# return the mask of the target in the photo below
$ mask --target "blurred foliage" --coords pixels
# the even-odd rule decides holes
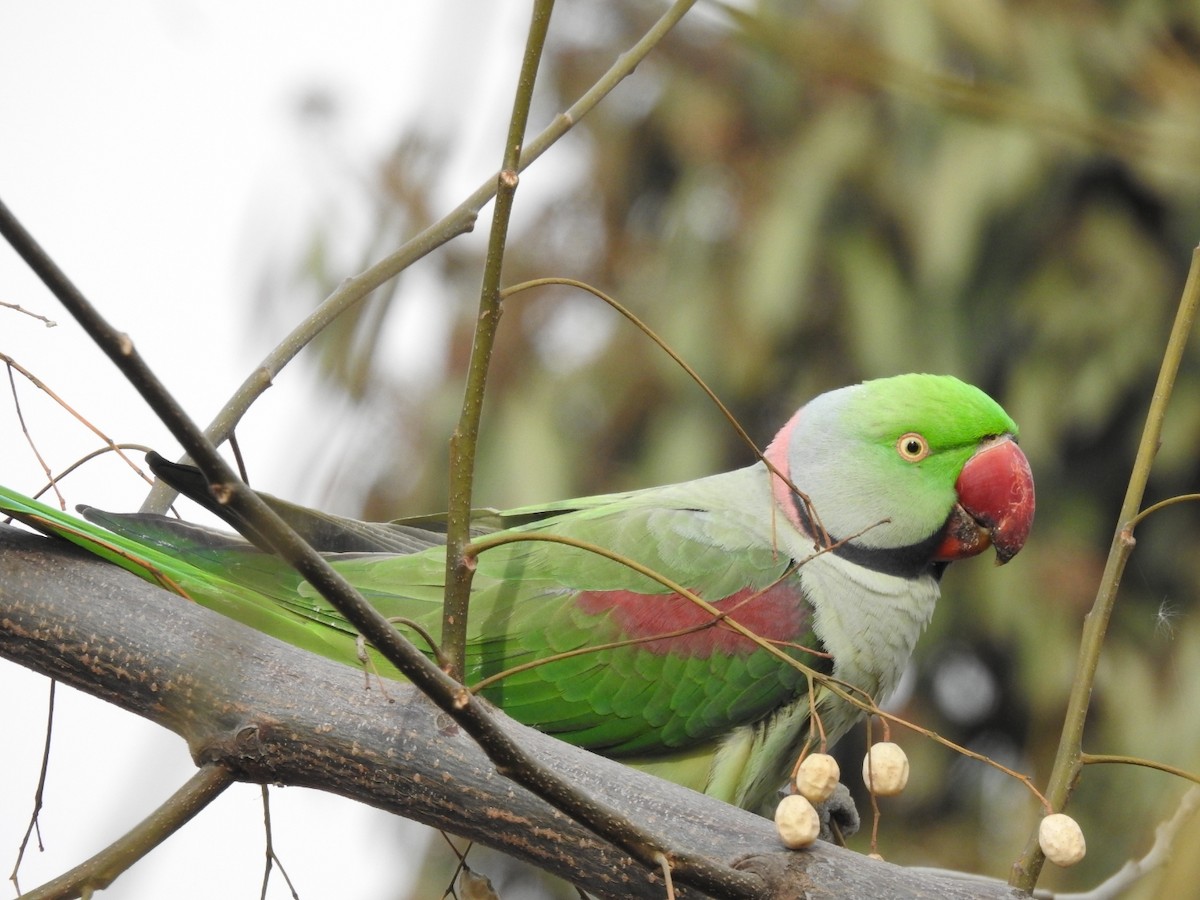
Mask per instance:
[[[1096,588],[1170,322],[1200,228],[1200,4],[1153,0],[1130,3],[949,0],[776,1],[736,14],[710,5],[682,27],[563,144],[523,176],[504,282],[557,274],[585,280],[625,302],[687,358],[763,446],[796,406],[825,388],[914,369],[954,373],[994,394],[1020,424],[1039,490],[1039,516],[1028,548],[1007,568],[962,564],[946,574],[943,602],[914,662],[915,689],[899,700],[904,715],[1045,780],[1059,734],[1082,619]],[[476,502],[498,506],[689,479],[752,459],[703,394],[648,341],[588,296],[549,287],[507,301],[486,407]],[[374,299],[338,325],[319,349],[322,372],[356,404],[362,435],[342,471],[373,473],[362,511],[378,519],[445,506],[445,440],[456,418],[482,265],[479,241],[452,243],[403,276],[393,296]],[[1092,752],[1137,754],[1200,770],[1200,552],[1200,508],[1183,504],[1159,514],[1141,528],[1104,655],[1086,745]],[[1018,784],[911,735],[900,736],[915,761],[912,789],[884,805],[880,849],[891,859],[1005,876],[1036,820],[1035,804]],[[1089,858],[1072,872],[1046,872],[1047,887],[1090,886],[1150,845],[1154,823],[1168,815],[1184,785],[1161,773],[1109,766],[1088,768],[1071,807],[1088,834]],[[557,9],[534,122],[544,122],[583,91],[661,10],[658,3],[576,0]],[[375,172],[378,252],[445,211],[433,197],[439,138],[416,127]],[[1200,489],[1200,356],[1192,348],[1181,374],[1147,501]],[[398,371],[385,324],[399,316],[428,330],[420,373]],[[342,275],[313,251],[310,291],[286,291],[321,298]],[[537,182],[556,154],[571,158],[581,175]],[[843,744],[855,756],[864,738],[856,734]]]

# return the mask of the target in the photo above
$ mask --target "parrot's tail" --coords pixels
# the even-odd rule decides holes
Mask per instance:
[[[95,555],[169,591],[285,641],[352,664],[356,657],[355,631],[340,621],[332,621],[314,601],[299,595],[300,576],[278,557],[264,553],[235,535],[155,515],[106,513],[90,507],[78,507],[90,522],[0,486],[0,521],[9,516],[44,534],[66,540]]]
[[[173,571],[179,563],[166,554],[126,536],[116,534],[64,511],[59,510],[0,485],[0,516],[15,519],[45,535],[65,539],[95,555],[176,593],[187,595],[180,587]]]

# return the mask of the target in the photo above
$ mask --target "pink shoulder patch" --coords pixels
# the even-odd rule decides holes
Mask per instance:
[[[641,594],[630,591],[584,591],[577,595],[576,602],[581,610],[589,615],[606,616],[619,631],[619,640],[671,635],[660,640],[649,640],[641,646],[655,654],[679,653],[689,657],[708,658],[714,651],[729,655],[747,655],[759,649],[755,643],[686,598],[676,594]],[[808,632],[808,610],[796,578],[790,577],[763,590],[743,589],[723,599],[709,602],[739,624],[768,640],[796,641]]]

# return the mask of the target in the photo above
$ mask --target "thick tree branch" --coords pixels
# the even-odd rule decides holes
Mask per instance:
[[[664,897],[661,878],[499,773],[463,730],[417,691],[404,683],[367,691],[362,674],[246,628],[59,543],[0,526],[0,655],[148,718],[183,736],[198,764],[217,763],[232,770],[239,780],[309,786],[345,796],[488,844],[569,879],[600,897]],[[1007,887],[919,875],[823,843],[801,853],[781,850],[768,821],[587,753],[502,718],[504,729],[539,761],[567,777],[606,804],[720,867],[731,865],[762,880],[761,898],[788,898],[823,892],[847,898],[881,897],[1012,898],[1023,896]],[[680,892],[681,897],[703,896],[694,890]]]

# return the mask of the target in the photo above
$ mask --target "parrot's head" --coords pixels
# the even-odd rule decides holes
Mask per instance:
[[[903,565],[919,566],[973,556],[993,546],[999,563],[1007,562],[1022,548],[1035,515],[1034,487],[1029,464],[1016,442],[1017,426],[999,405],[980,390],[949,376],[913,374],[875,380],[823,394],[804,406],[778,434],[765,455],[808,498],[822,529],[833,542],[846,542],[844,553],[877,553]],[[815,537],[820,534],[807,507],[776,477],[774,494],[793,523]]]

